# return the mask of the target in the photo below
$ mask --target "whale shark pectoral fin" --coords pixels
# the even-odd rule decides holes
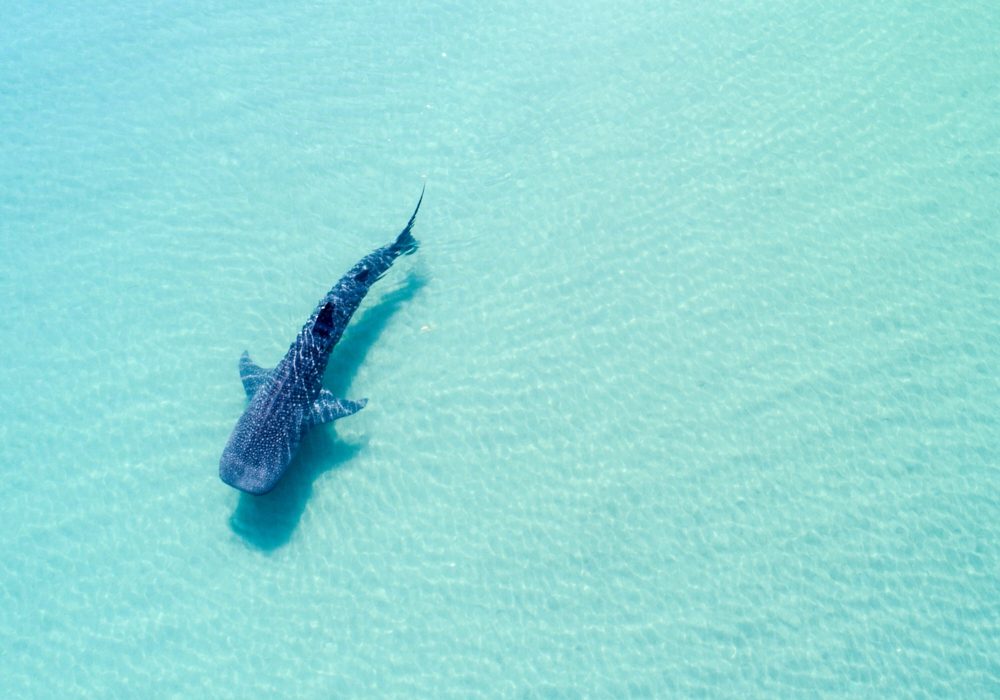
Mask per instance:
[[[313,405],[306,419],[310,427],[342,418],[353,414],[365,407],[367,399],[356,401],[334,397],[330,391],[322,389],[319,397]]]
[[[239,362],[239,367],[240,377],[248,397],[252,397],[263,383],[267,380],[270,372],[256,365],[251,359],[247,351],[244,351]]]

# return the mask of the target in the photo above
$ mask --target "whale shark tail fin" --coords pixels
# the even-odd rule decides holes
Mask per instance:
[[[426,186],[425,183],[415,209],[408,223],[391,247],[392,251],[399,255],[409,255],[416,251],[418,246],[417,240],[413,237],[411,232],[415,219],[420,207]]]

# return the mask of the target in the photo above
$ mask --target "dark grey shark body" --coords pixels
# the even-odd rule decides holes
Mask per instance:
[[[285,471],[310,427],[351,415],[365,406],[368,399],[358,401],[336,398],[322,387],[322,380],[331,352],[369,289],[391,266],[398,256],[412,254],[418,246],[411,232],[424,191],[406,227],[393,243],[376,250],[357,263],[325,296],[300,332],[284,358],[273,370],[267,371],[254,364],[247,352],[243,353],[239,365],[241,378],[250,402],[231,435],[220,460],[220,477],[225,483],[251,494],[263,494],[273,489]]]

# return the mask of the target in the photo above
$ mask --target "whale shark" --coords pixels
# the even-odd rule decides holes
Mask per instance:
[[[414,253],[419,245],[412,235],[412,230],[424,193],[423,188],[417,205],[407,225],[393,242],[374,251],[363,258],[342,277],[320,302],[291,345],[283,360],[273,370],[265,370],[254,363],[245,350],[239,361],[239,372],[249,403],[230,436],[220,461],[219,474],[223,482],[246,493],[260,495],[272,490],[285,472],[305,435],[311,427],[349,416],[365,407],[368,399],[352,400],[336,397],[321,384],[332,350],[343,334],[351,318],[373,284],[385,275],[397,257]]]

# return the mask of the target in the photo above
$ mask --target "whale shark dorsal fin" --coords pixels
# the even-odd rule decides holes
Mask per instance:
[[[334,307],[333,303],[327,302],[320,311],[313,325],[313,333],[315,336],[325,340],[329,339],[332,334],[334,329],[333,320]]]
[[[240,377],[248,397],[252,397],[263,383],[265,382],[270,374],[270,371],[264,369],[255,364],[251,359],[247,351],[244,351],[239,362],[239,367]]]
[[[342,418],[353,414],[365,407],[367,399],[356,401],[335,397],[329,390],[323,389],[310,410],[307,420],[310,427]]]

